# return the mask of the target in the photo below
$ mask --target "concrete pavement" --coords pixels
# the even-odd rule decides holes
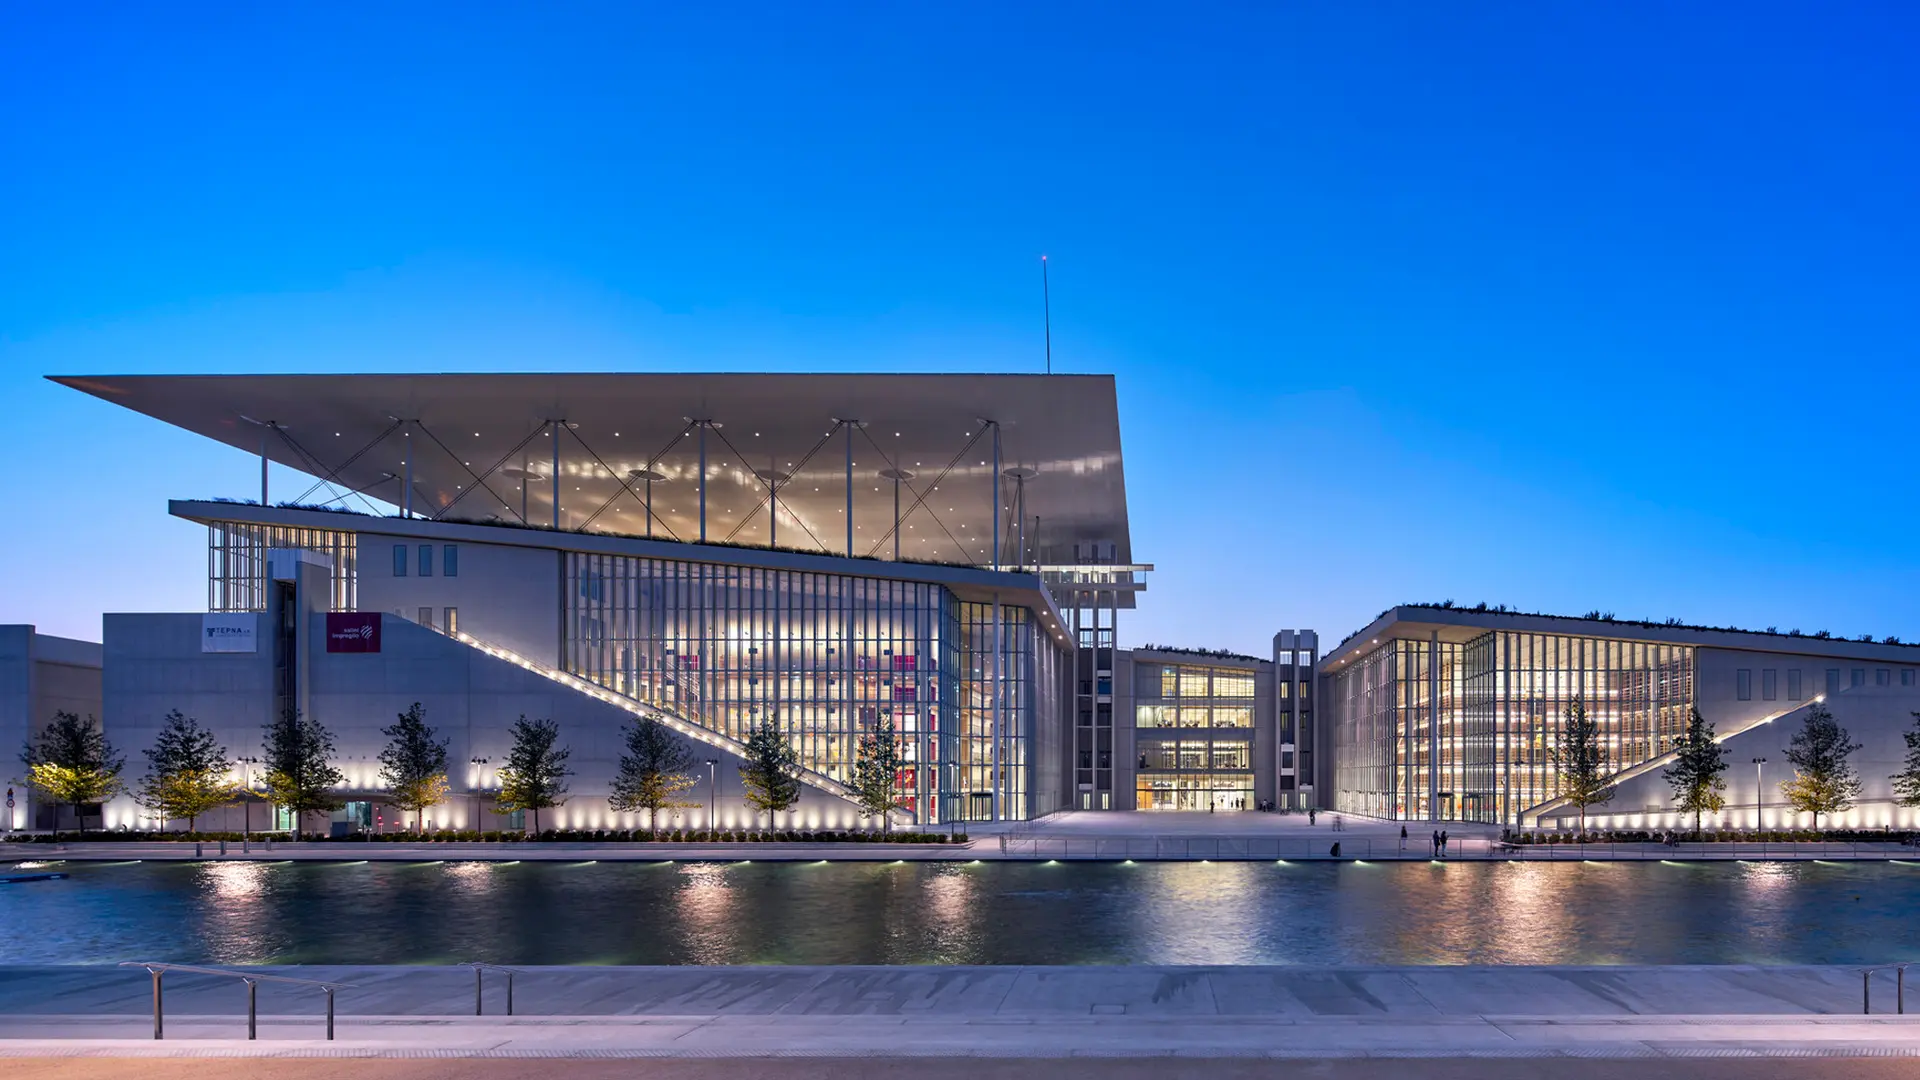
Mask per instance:
[[[1827,1056],[1920,1057],[1920,1016],[1896,1015],[1892,972],[1875,977],[1873,1015],[1862,1015],[1860,970],[1828,967],[1546,968],[535,968],[516,976],[516,1017],[504,1017],[504,974],[488,974],[484,1016],[475,1017],[473,972],[456,968],[285,968],[256,970],[353,984],[339,993],[336,1041],[321,1042],[321,995],[311,988],[261,983],[261,1040],[245,1042],[241,984],[211,976],[169,975],[165,1041],[152,1041],[149,982],[139,969],[0,968],[0,1055],[277,1055],[702,1058],[875,1057],[1029,1059],[1056,1057],[1288,1058],[1292,1059],[1405,1058]]]

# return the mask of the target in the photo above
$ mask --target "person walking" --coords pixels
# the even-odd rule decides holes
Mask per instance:
[[[1431,853],[1433,858],[1438,858],[1440,853],[1440,847],[1441,839],[1439,830],[1435,829],[1432,834],[1431,841]]]
[[[1440,852],[1442,859],[1448,856],[1449,835],[1446,830],[1442,830],[1440,834]]]
[[[1408,837],[1408,832],[1407,827],[1403,824],[1400,831],[1400,852],[1405,853]]]
[[[1315,809],[1309,808],[1309,823],[1310,827],[1315,825],[1317,812]]]

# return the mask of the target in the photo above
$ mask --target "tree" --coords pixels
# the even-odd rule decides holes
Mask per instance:
[[[539,834],[538,812],[542,809],[561,805],[568,790],[564,779],[573,772],[565,765],[571,750],[557,746],[558,726],[550,719],[529,721],[523,713],[511,730],[513,744],[498,774],[500,789],[496,797],[496,809],[503,814],[525,810],[533,813],[533,834]]]
[[[27,770],[27,782],[56,802],[72,805],[82,833],[85,823],[83,807],[87,804],[104,802],[125,789],[120,777],[125,757],[116,754],[93,716],[82,721],[76,713],[56,710],[51,723],[25,745],[21,759]]]
[[[879,814],[883,823],[883,831],[890,832],[891,812],[899,806],[898,787],[898,773],[905,765],[899,740],[890,716],[881,716],[869,732],[862,735],[857,746],[850,785],[863,818]]]
[[[1903,734],[1908,749],[1903,769],[1891,777],[1896,801],[1901,806],[1920,806],[1920,710],[1911,714],[1914,722],[1911,728]]]
[[[278,719],[264,726],[263,753],[264,779],[268,797],[274,804],[285,808],[293,815],[293,831],[296,839],[301,835],[300,820],[303,813],[332,811],[342,805],[333,792],[345,779],[344,773],[331,763],[334,745],[331,733],[315,719],[303,716],[296,708],[288,707]]]
[[[143,752],[150,770],[142,782],[137,797],[142,804],[161,813],[167,820],[185,818],[190,832],[197,830],[197,816],[234,800],[240,788],[232,776],[233,764],[213,733],[176,709],[168,713],[153,746]]]
[[[1795,811],[1813,813],[1816,832],[1820,827],[1820,814],[1848,810],[1859,796],[1862,785],[1856,771],[1846,758],[1861,745],[1851,741],[1848,732],[1838,725],[1824,703],[1816,702],[1809,709],[1800,731],[1792,736],[1786,756],[1795,769],[1795,776],[1781,785],[1782,794]]]
[[[1727,767],[1724,747],[1715,740],[1712,725],[1705,721],[1697,707],[1692,710],[1687,728],[1676,748],[1677,753],[1672,763],[1662,774],[1672,789],[1674,808],[1681,813],[1692,813],[1695,818],[1695,834],[1700,833],[1702,813],[1722,811],[1726,804],[1724,796],[1725,782],[1720,775]]]
[[[1580,835],[1584,842],[1586,814],[1588,806],[1604,804],[1612,798],[1616,790],[1609,780],[1606,750],[1597,721],[1590,716],[1581,697],[1575,696],[1567,705],[1550,754],[1556,769],[1558,781],[1558,795],[1580,811]]]
[[[768,813],[771,828],[774,814],[791,809],[799,800],[801,792],[796,755],[792,747],[769,719],[753,729],[744,747],[744,762],[737,768],[745,789],[744,799],[751,808]]]
[[[660,720],[651,716],[635,717],[624,733],[625,749],[611,787],[609,803],[613,811],[626,813],[644,810],[649,814],[649,833],[657,830],[657,812],[662,809],[696,805],[675,800],[674,796],[695,786],[698,780],[689,772],[695,766],[695,758],[690,748]]]
[[[415,701],[407,711],[398,714],[397,722],[381,731],[390,740],[379,756],[382,780],[388,785],[391,802],[402,810],[416,813],[416,830],[421,829],[423,811],[446,799],[449,787],[447,775],[447,740],[436,740],[434,729],[425,722],[421,704]]]

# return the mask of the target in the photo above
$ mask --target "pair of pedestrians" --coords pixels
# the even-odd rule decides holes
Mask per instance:
[[[1432,854],[1435,858],[1447,858],[1449,838],[1446,830],[1435,830],[1431,836]]]

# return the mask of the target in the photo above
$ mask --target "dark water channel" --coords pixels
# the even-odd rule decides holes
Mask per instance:
[[[1552,864],[1152,863],[820,864],[738,863],[188,863],[59,864],[70,879],[0,886],[0,963],[105,963],[136,959],[210,963],[445,963],[474,960],[514,964],[1523,964],[1859,963],[1920,959],[1920,866],[1898,863]]]

